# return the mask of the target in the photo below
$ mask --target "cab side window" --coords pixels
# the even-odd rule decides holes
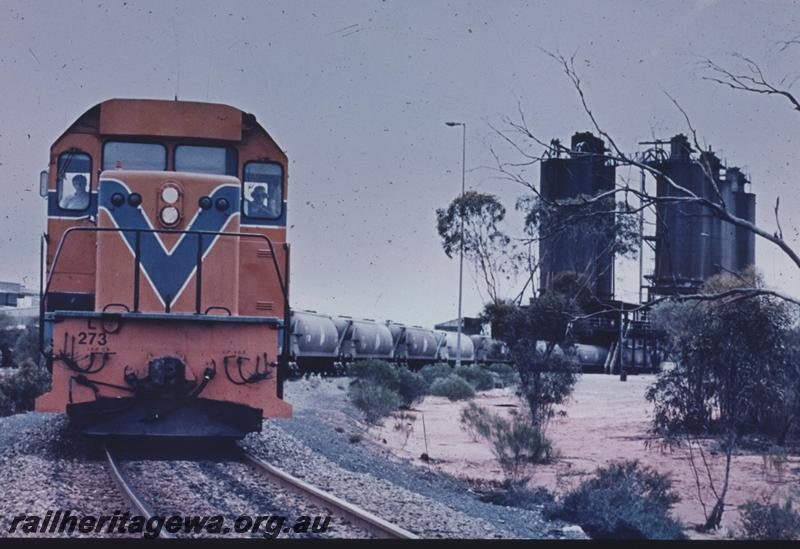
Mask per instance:
[[[88,209],[91,201],[91,158],[88,154],[79,152],[65,152],[59,156],[57,168],[57,179],[58,201],[59,207],[64,210],[79,211]]]
[[[243,187],[243,215],[252,219],[277,219],[281,217],[283,205],[282,191],[283,187],[283,170],[281,165],[273,163],[250,162],[245,165]]]

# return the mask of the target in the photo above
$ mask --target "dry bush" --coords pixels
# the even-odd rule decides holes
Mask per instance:
[[[453,373],[464,379],[473,386],[475,390],[479,391],[488,390],[494,388],[494,379],[491,373],[478,365],[470,365],[468,366],[462,366],[453,370]]]
[[[545,463],[550,461],[553,456],[552,446],[537,426],[532,423],[529,418],[516,414],[512,415],[509,419],[491,412],[471,402],[461,413],[460,419],[462,427],[472,435],[474,439],[481,438],[489,442],[492,452],[509,480],[518,482],[523,479],[524,472],[529,464]]]
[[[681,525],[669,515],[669,507],[679,499],[673,491],[670,478],[646,466],[640,466],[637,461],[625,461],[612,464],[595,472],[595,476],[585,481],[574,490],[568,493],[559,504],[552,506],[548,511],[549,516],[578,524],[594,539],[685,539]]]
[[[741,537],[753,540],[795,540],[800,539],[800,514],[793,509],[793,499],[787,499],[783,505],[773,502],[772,503],[768,497],[761,501],[750,501],[739,507],[742,513],[741,521],[742,525]]]
[[[430,386],[430,394],[437,396],[441,396],[446,397],[452,401],[467,399],[474,397],[475,393],[473,387],[466,380],[456,375],[452,374],[446,377],[436,379]]]

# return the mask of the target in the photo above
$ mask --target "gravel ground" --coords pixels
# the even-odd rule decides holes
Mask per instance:
[[[262,433],[249,435],[243,443],[254,452],[287,471],[387,519],[423,537],[430,538],[543,538],[547,539],[584,538],[585,534],[577,527],[544,519],[540,512],[500,506],[482,502],[464,481],[429,471],[426,467],[399,460],[379,445],[373,444],[363,438],[356,443],[350,442],[367,428],[346,398],[347,378],[313,378],[287,384],[286,398],[294,407],[292,420],[266,420]]]
[[[116,510],[132,512],[115,490],[108,489],[112,482],[102,462],[86,458],[93,454],[91,446],[69,428],[65,417],[52,414],[31,414],[3,418],[0,456],[0,535],[11,537],[97,537],[95,533],[83,534],[76,529],[73,533],[53,534],[25,534],[18,528],[16,532],[9,532],[13,517],[22,513],[44,517],[48,510],[69,510],[74,515],[111,515]],[[141,537],[120,534],[114,537]]]
[[[137,491],[151,506],[156,514],[167,516],[175,515],[222,516],[226,519],[225,525],[231,529],[225,537],[244,537],[263,538],[263,525],[261,532],[235,533],[232,528],[235,518],[246,514],[254,519],[259,516],[287,516],[287,522],[280,534],[280,538],[369,538],[368,533],[336,517],[331,510],[317,507],[304,501],[298,496],[266,480],[247,465],[231,461],[217,462],[205,460],[197,461],[148,461],[125,462],[122,466],[123,472]],[[289,528],[295,519],[303,515],[312,517],[321,516],[332,516],[328,529],[324,534],[306,533],[296,533]],[[208,537],[208,533],[198,533],[190,537]]]
[[[381,446],[359,436],[366,428],[346,397],[347,378],[314,378],[287,384],[287,399],[294,405],[294,418],[287,420],[265,420],[263,432],[249,435],[242,444],[277,466],[409,530],[425,538],[585,538],[581,529],[544,519],[539,511],[524,510],[483,503],[464,481],[429,471],[426,467],[397,459]],[[29,413],[0,419],[0,536],[32,537],[21,532],[7,533],[13,517],[22,513],[44,515],[48,510],[67,509],[78,515],[110,515],[115,511],[135,513],[118,494],[96,447],[71,429],[62,415]],[[290,521],[301,515],[331,515],[329,510],[317,508],[267,481],[244,464],[204,460],[146,460],[123,461],[123,469],[135,487],[159,514],[224,515],[227,527],[237,515],[287,515]],[[321,537],[367,538],[366,532],[333,516],[329,531]],[[121,534],[82,534],[76,531],[70,537],[125,536]],[[280,537],[303,537],[290,531]]]
[[[57,416],[50,414],[45,414],[29,412],[27,413],[4,417],[0,417],[0,450],[13,446],[18,441],[22,435],[27,435],[29,431],[38,427],[49,421],[54,420]]]
[[[119,494],[96,446],[71,429],[65,417],[59,414],[30,414],[1,418],[0,456],[0,537],[125,537],[142,538],[141,534],[80,533],[48,534],[25,534],[19,526],[16,532],[8,533],[13,517],[23,513],[43,517],[48,510],[70,510],[73,515],[113,515],[115,511],[138,514]],[[287,516],[290,527],[299,516],[332,516],[328,530],[325,534],[281,532],[279,537],[368,538],[367,532],[338,518],[329,510],[312,505],[266,480],[246,464],[231,461],[141,460],[128,461],[120,460],[123,472],[140,496],[148,502],[158,515],[224,516],[226,526],[231,527],[237,516]],[[257,533],[238,534],[232,531],[225,537],[264,537]],[[191,537],[210,536],[205,531]]]

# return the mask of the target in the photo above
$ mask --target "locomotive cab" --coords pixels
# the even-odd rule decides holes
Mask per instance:
[[[52,371],[52,390],[36,400],[37,411],[66,412],[79,428],[89,435],[198,436],[242,438],[247,432],[260,430],[262,417],[290,417],[292,407],[281,399],[288,358],[279,352],[279,339],[288,335],[288,245],[286,241],[286,157],[253,116],[224,105],[171,101],[109,100],[89,110],[53,144],[47,181],[48,225],[44,258],[47,275],[41,310],[43,353]]]

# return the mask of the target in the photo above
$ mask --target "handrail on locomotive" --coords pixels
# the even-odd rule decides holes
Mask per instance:
[[[204,236],[219,237],[252,238],[261,239],[267,243],[275,272],[284,301],[283,351],[280,358],[279,372],[286,372],[289,364],[289,335],[288,320],[290,316],[288,289],[276,257],[274,246],[270,238],[263,234],[226,231],[219,232],[198,230],[123,228],[119,227],[69,227],[62,235],[53,258],[44,288],[41,293],[39,317],[39,325],[44,326],[47,299],[53,278],[57,271],[57,264],[69,236],[76,232],[131,232],[135,233],[134,264],[133,313],[139,313],[141,256],[140,241],[142,233],[162,233],[192,235],[197,235],[195,315],[207,314],[209,310],[220,307],[210,307],[201,313],[202,293],[202,267],[203,255],[202,248]],[[49,353],[45,352],[44,330],[39,329],[40,351],[48,362],[52,359],[52,349]],[[284,271],[288,274],[289,256],[289,244],[283,242],[284,256]],[[170,306],[168,302],[165,307],[165,312],[170,313]],[[102,315],[112,315],[103,308]]]

